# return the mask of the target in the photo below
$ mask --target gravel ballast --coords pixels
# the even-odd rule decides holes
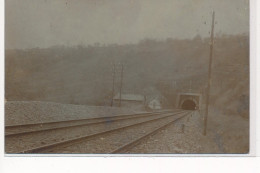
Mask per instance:
[[[101,117],[112,116],[138,113],[130,109],[115,107],[93,106],[76,105],[68,104],[63,104],[50,102],[46,102],[32,101],[31,102],[25,101],[7,101],[5,104],[5,125],[14,125],[21,124],[38,123],[47,122],[60,121],[78,119],[88,118]]]
[[[248,120],[237,116],[228,115],[224,115],[219,112],[215,112],[214,110],[211,110],[209,115],[208,122],[207,134],[205,137],[203,134],[203,116],[197,112],[194,112],[192,116],[188,118],[183,119],[177,123],[170,126],[166,129],[161,131],[153,136],[149,137],[149,139],[144,141],[127,152],[129,153],[141,153],[148,154],[152,153],[157,154],[164,154],[168,153],[177,154],[240,154],[247,154],[249,150],[249,125]]]

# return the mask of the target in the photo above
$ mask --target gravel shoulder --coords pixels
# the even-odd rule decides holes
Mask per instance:
[[[249,125],[248,120],[237,116],[231,116],[223,115],[218,112],[211,111],[208,120],[208,128],[206,136],[202,135],[203,129],[203,117],[197,112],[190,116],[174,124],[152,136],[138,145],[131,149],[128,153],[142,153],[147,154],[151,153],[156,154],[200,154],[244,154],[248,153],[249,149]]]

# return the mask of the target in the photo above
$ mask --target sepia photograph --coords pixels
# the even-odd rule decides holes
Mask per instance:
[[[248,156],[252,151],[250,140],[250,121],[252,117],[250,113],[250,0],[245,0],[5,0],[4,97],[4,151],[6,155],[16,155],[27,156],[33,154],[84,154],[116,156],[143,155],[148,156],[152,154],[164,155],[177,154],[181,156],[187,154],[238,154]]]

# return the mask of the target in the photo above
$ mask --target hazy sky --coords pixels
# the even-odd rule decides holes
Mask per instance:
[[[169,37],[176,38],[192,38],[198,34],[208,37],[211,25],[211,13],[214,8],[216,15],[216,33],[220,32],[226,34],[249,33],[249,0],[6,0],[6,48],[18,48],[49,47],[55,45],[86,45],[93,44],[97,42],[104,44],[116,43],[120,44],[127,43],[135,43],[145,38],[164,39]]]

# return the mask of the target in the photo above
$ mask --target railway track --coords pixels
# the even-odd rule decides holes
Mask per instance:
[[[184,117],[185,116],[178,118],[168,122],[168,123],[165,124],[159,127],[158,127],[151,131],[141,136],[140,137],[133,140],[117,148],[111,152],[109,153],[112,154],[121,154],[126,152],[132,148],[148,138],[149,137],[166,128],[171,125],[172,125],[173,122],[176,122]],[[191,114],[189,113],[185,115]]]
[[[56,122],[52,122],[39,124],[27,124],[12,126],[6,126],[5,144],[5,148],[6,152],[11,153],[19,153],[19,151],[22,151],[37,147],[51,143],[56,143],[60,141],[68,140],[73,138],[82,136],[87,134],[91,134],[110,129],[113,127],[119,127],[130,122],[150,118],[158,115],[163,113],[161,112],[156,112],[152,113],[148,113],[127,115],[122,115],[110,117],[91,118],[87,119],[75,120]],[[179,111],[178,109],[174,111]],[[166,113],[170,111],[165,111]]]
[[[5,126],[5,137],[16,136],[27,134],[35,133],[39,132],[48,131],[66,128],[77,127],[81,126],[97,124],[101,123],[112,122],[114,121],[132,119],[138,117],[143,117],[160,114],[169,112],[173,112],[171,111],[165,111],[163,112],[157,112],[141,113],[125,115],[121,115],[105,117],[99,117],[82,119],[70,120],[63,121],[49,122],[38,123],[30,124],[25,124],[11,125]]]
[[[67,122],[67,128],[64,123],[58,127],[54,127],[52,123],[52,128],[46,126],[42,129],[37,128],[18,133],[11,132],[6,135],[6,152],[9,153],[120,153],[132,146],[138,144],[138,142],[153,134],[185,116],[191,112],[189,111],[181,111],[179,110],[175,112],[169,113],[162,112],[158,113],[131,115],[123,117],[118,116],[114,118],[110,117],[108,119],[92,119],[88,122],[82,122],[78,124]],[[16,147],[14,149],[7,147],[16,142],[20,143],[20,147]],[[56,141],[46,140],[46,136],[50,138],[61,138]],[[67,133],[66,134],[68,128],[72,134],[71,137],[63,138],[70,133]],[[39,142],[34,144],[38,137]],[[28,139],[20,141],[21,138]],[[45,140],[46,144],[41,142]],[[79,131],[84,133],[78,134]],[[43,133],[45,133],[45,138],[43,134]],[[28,143],[29,138],[31,139]]]

